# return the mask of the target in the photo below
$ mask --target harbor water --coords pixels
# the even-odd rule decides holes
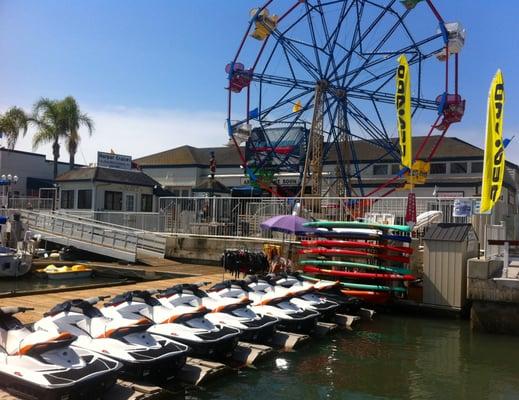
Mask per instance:
[[[468,322],[454,319],[434,319],[404,316],[378,315],[374,321],[360,323],[353,332],[339,332],[327,337],[313,341],[295,352],[289,353],[278,353],[272,358],[260,364],[257,369],[244,369],[216,380],[202,388],[194,389],[182,394],[174,394],[165,398],[173,399],[206,400],[212,399],[227,400],[245,399],[262,400],[285,399],[351,399],[355,400],[412,399],[519,399],[519,338],[506,336],[472,333]]]

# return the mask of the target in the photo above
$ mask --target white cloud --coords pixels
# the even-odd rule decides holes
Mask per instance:
[[[226,142],[226,132],[224,128],[225,114],[207,111],[195,112],[179,110],[148,110],[122,107],[122,106],[103,109],[84,109],[95,122],[95,131],[90,138],[85,130],[81,131],[82,141],[75,160],[80,163],[96,162],[97,150],[109,152],[112,148],[116,153],[130,155],[134,158],[151,154],[186,144],[199,147],[218,146]],[[25,137],[20,139],[16,147],[19,150],[32,151],[32,130]],[[46,154],[48,159],[52,159],[52,150],[50,145],[38,147],[37,152]],[[62,145],[60,161],[68,161],[68,154]]]

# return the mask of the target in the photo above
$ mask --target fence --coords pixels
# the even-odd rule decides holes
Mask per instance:
[[[223,236],[252,237],[268,237],[269,233],[261,231],[260,224],[265,220],[276,215],[291,214],[298,203],[300,208],[299,215],[305,218],[325,219],[333,221],[365,218],[367,214],[391,215],[394,224],[404,224],[407,204],[407,198],[312,198],[305,197],[301,199],[287,198],[237,198],[223,197],[203,198],[168,197],[160,199],[160,212],[156,215],[150,215],[145,222],[141,221],[141,225],[152,226],[163,232]],[[455,198],[417,198],[417,214],[434,210],[443,211],[443,222],[471,222],[469,217],[452,217]]]
[[[14,197],[0,196],[0,203],[2,206],[6,206],[6,208],[16,209],[51,210],[54,208],[54,199],[50,198],[28,197]]]

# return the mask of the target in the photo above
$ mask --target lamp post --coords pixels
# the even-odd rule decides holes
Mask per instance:
[[[12,184],[16,184],[18,181],[18,176],[16,175],[6,174],[8,175],[2,174],[1,177],[3,185],[3,194],[4,202],[6,198],[6,203],[2,205],[7,208],[9,207],[9,203],[10,187]],[[7,196],[5,188],[7,185]]]

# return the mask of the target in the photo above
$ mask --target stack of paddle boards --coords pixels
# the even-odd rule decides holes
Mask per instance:
[[[395,295],[403,295],[406,291],[405,281],[411,281],[416,279],[407,268],[412,250],[407,244],[411,241],[409,226],[393,225],[347,221],[317,221],[306,223],[305,226],[316,228],[316,239],[302,241],[303,249],[299,252],[307,257],[299,261],[307,279],[314,281],[321,279],[332,280],[340,280],[344,289],[342,293],[361,298],[368,302],[375,303],[386,303]]]

